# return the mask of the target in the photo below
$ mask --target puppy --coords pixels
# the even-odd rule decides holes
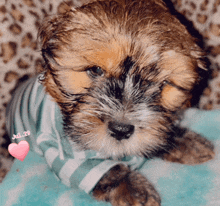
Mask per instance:
[[[159,195],[147,179],[131,167],[119,161],[127,157],[148,158],[156,156],[168,161],[192,165],[202,163],[214,158],[213,146],[208,140],[193,132],[179,126],[179,120],[181,111],[189,106],[192,90],[199,80],[199,70],[205,69],[203,53],[196,44],[194,39],[176,17],[171,14],[165,4],[160,0],[103,0],[91,2],[75,9],[69,9],[63,14],[47,18],[44,22],[39,32],[39,36],[42,46],[42,54],[45,61],[45,67],[44,76],[41,80],[47,92],[57,104],[62,114],[65,135],[77,146],[78,151],[92,150],[100,154],[103,158],[118,162],[100,178],[91,193],[97,200],[108,201],[114,206],[135,205],[155,206],[160,205],[161,201]]]

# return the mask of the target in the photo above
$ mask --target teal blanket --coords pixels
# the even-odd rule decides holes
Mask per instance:
[[[219,153],[220,149],[220,110],[210,111],[203,111],[194,109],[190,109],[185,113],[185,117],[182,124],[205,136],[213,142],[215,146],[216,155],[215,159],[204,164],[196,166],[189,166],[166,162],[159,159],[148,160],[143,167],[140,172],[145,175],[154,185],[161,196],[162,202],[162,206],[216,206],[220,205],[220,157]],[[0,185],[0,206],[8,206],[12,205],[21,206],[60,206],[85,206],[89,205],[100,206],[104,206],[111,205],[108,203],[98,202],[84,192],[78,189],[69,188],[62,184],[60,181],[49,168],[44,158],[33,152],[29,151],[28,155],[23,162],[16,159],[15,160],[10,172],[9,172],[4,180]]]

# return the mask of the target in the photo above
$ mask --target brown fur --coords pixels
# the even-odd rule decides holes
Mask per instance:
[[[213,145],[207,140],[199,135],[191,131],[187,131],[184,135],[183,138],[177,138],[176,141],[176,147],[171,151],[163,156],[163,159],[173,162],[177,162],[179,163],[191,165],[200,164],[214,158],[215,155],[213,151],[214,149]]]
[[[176,131],[179,112],[189,105],[192,90],[199,80],[198,69],[206,69],[203,60],[203,51],[195,44],[195,40],[175,17],[171,15],[165,4],[160,0],[113,0],[99,1],[95,0],[78,8],[72,9],[68,8],[59,15],[50,17],[45,20],[39,32],[39,36],[42,44],[42,53],[46,63],[45,74],[43,82],[47,91],[59,105],[63,115],[65,134],[83,150],[91,149],[114,159],[120,158],[129,155],[133,155],[149,157],[156,155],[166,160],[188,164],[196,164],[212,159],[214,155],[212,144],[195,133],[179,128],[180,134]],[[126,166],[118,165],[107,173],[94,188],[93,194],[96,199],[110,201],[113,206],[136,205],[155,206],[160,204],[159,196],[151,184],[141,175],[137,172],[132,171]],[[125,138],[116,134],[117,138],[113,136],[109,125],[113,122],[122,123],[133,127],[134,131]]]
[[[127,167],[123,165],[118,165],[113,168],[100,180],[98,185],[94,188],[93,192],[93,196],[98,200],[106,201],[110,201],[114,205],[121,206],[127,205],[138,206],[142,205],[147,206],[159,206],[161,201],[159,195],[151,184],[140,174],[134,171],[132,171]]]

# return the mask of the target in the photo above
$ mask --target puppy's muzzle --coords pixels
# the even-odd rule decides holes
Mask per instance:
[[[108,123],[108,127],[110,135],[116,139],[118,140],[127,139],[134,133],[135,127],[133,125],[121,123],[119,122],[112,122],[112,121]]]

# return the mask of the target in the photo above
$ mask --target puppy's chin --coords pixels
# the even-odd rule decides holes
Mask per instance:
[[[162,1],[145,0],[135,1],[131,0],[121,1],[95,1],[91,3],[46,20],[40,30],[39,34],[42,44],[42,53],[47,65],[44,83],[47,91],[59,105],[63,115],[65,133],[82,149],[91,149],[112,157],[121,157],[125,155],[142,155],[149,156],[167,145],[172,137],[174,125],[179,111],[186,107],[191,97],[191,91],[198,82],[198,67],[205,68],[202,60],[203,54],[183,25],[173,16],[169,12],[165,5]],[[125,125],[121,128],[111,125],[115,122],[119,125]],[[129,134],[125,134],[127,129]]]

